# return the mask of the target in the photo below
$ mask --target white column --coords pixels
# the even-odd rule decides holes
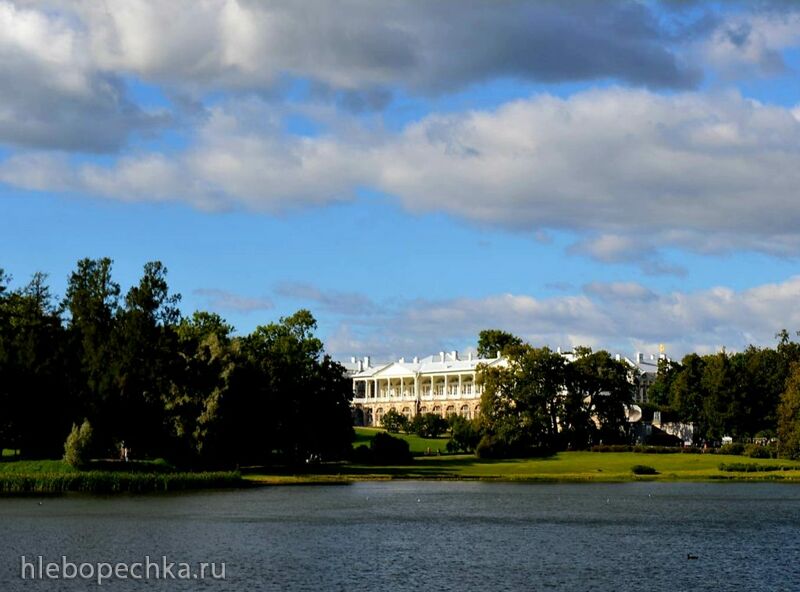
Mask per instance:
[[[463,396],[462,385],[463,384],[462,379],[462,374],[459,374],[458,377],[459,381],[458,382],[458,397],[460,398]]]
[[[444,379],[444,395],[446,399],[448,395],[448,376],[449,375],[445,374]]]
[[[379,393],[380,395],[379,390],[378,379],[373,379],[374,383],[374,397],[378,399]]]
[[[404,395],[404,380],[402,376],[400,378],[400,389],[401,399]]]

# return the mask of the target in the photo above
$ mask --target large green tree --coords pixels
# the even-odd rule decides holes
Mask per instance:
[[[523,345],[523,340],[512,334],[502,330],[494,329],[489,329],[480,331],[478,340],[477,351],[478,357],[488,359],[497,357],[498,353],[503,354],[509,353],[513,350]]]
[[[591,348],[575,348],[575,358],[569,365],[566,384],[568,393],[564,421],[565,430],[572,435],[570,443],[578,447],[590,444],[583,439],[588,435],[592,442],[601,440],[605,443],[621,442],[626,440],[626,407],[632,403],[634,386],[631,377],[632,369],[625,363],[612,357],[607,351],[592,352]]]
[[[781,397],[778,412],[778,426],[779,452],[782,457],[794,459],[800,459],[800,363],[795,362],[791,366],[785,389]]]
[[[481,400],[481,421],[484,432],[511,455],[520,454],[537,447],[554,448],[558,443],[558,422],[562,405],[566,361],[561,355],[546,348],[533,348],[527,344],[507,350],[507,366],[479,366],[479,378],[484,388]]]

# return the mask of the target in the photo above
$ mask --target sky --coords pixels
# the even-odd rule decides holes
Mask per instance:
[[[63,295],[69,274],[82,257],[114,259],[114,277],[125,289],[136,283],[147,260],[166,264],[170,289],[182,295],[181,309],[217,311],[242,334],[306,307],[313,312],[328,352],[338,359],[368,355],[378,359],[474,348],[479,330],[498,327],[554,349],[584,345],[626,354],[657,352],[661,343],[670,356],[773,345],[779,329],[800,330],[800,3],[785,1],[541,1],[439,0],[433,2],[189,0],[0,0],[0,266],[22,287],[37,270],[47,273],[54,293]]]

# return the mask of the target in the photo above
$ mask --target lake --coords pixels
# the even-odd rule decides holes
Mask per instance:
[[[342,486],[291,486],[167,495],[101,497],[78,495],[60,497],[0,499],[2,538],[0,554],[0,591],[98,589],[96,581],[39,579],[37,557],[46,562],[85,564],[98,572],[100,563],[126,562],[121,572],[147,557],[163,571],[165,562],[187,563],[196,576],[201,562],[213,562],[218,577],[224,562],[225,579],[206,578],[135,581],[130,578],[103,582],[102,590],[372,590],[389,591],[506,590],[691,591],[706,590],[779,591],[800,590],[800,487],[785,484],[709,483],[541,484],[400,481],[364,483]],[[23,554],[30,563],[25,580],[21,579]]]

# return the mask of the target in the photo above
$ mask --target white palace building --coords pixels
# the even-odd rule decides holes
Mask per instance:
[[[418,414],[435,413],[446,417],[452,414],[459,414],[471,419],[479,415],[482,387],[476,383],[476,371],[479,363],[488,366],[507,365],[506,359],[498,354],[495,358],[477,358],[470,353],[464,359],[455,351],[419,359],[415,357],[409,362],[402,358],[394,362],[372,364],[369,356],[362,359],[353,358],[342,364],[353,381],[354,397],[352,401],[357,423],[366,426],[380,426],[383,415],[392,409],[411,419]],[[631,370],[631,380],[636,386],[633,403],[647,402],[649,388],[656,376],[660,356],[637,353],[633,360],[617,355],[616,359],[627,363]],[[558,351],[568,359],[572,359],[572,353]]]
[[[454,351],[407,362],[404,358],[394,362],[371,365],[369,356],[360,361],[352,357],[349,363],[344,364],[353,381],[354,395],[353,403],[360,424],[380,426],[383,415],[391,409],[411,418],[418,414],[435,413],[446,417],[451,414],[460,414],[471,419],[479,413],[480,406],[481,388],[476,382],[476,369],[479,363],[489,366],[506,364],[505,359],[499,356],[490,359],[478,358],[469,353],[465,360],[460,358],[458,352]]]

